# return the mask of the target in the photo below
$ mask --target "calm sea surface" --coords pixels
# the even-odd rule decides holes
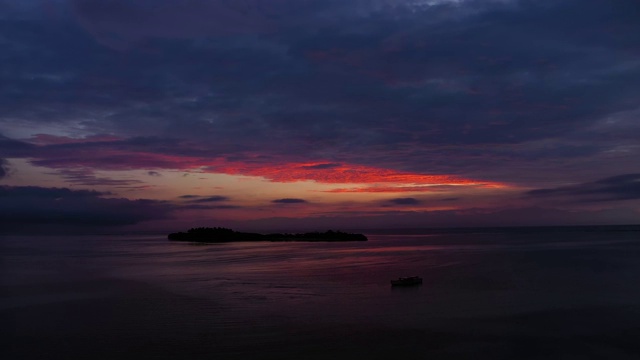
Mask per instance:
[[[636,359],[640,358],[640,231],[558,232],[535,232],[417,235],[369,235],[369,242],[337,243],[236,243],[201,245],[166,241],[165,236],[1,236],[0,315],[1,359],[342,359],[366,357],[370,359]],[[390,286],[390,279],[412,275],[424,277],[422,286],[396,289]]]

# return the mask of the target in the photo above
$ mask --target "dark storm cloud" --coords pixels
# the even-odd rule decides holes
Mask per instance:
[[[597,181],[575,185],[546,189],[540,189],[529,191],[527,195],[538,197],[565,197],[574,198],[581,201],[603,201],[626,200],[640,199],[640,174],[625,174],[599,180]]]
[[[64,188],[20,187],[1,186],[0,191],[0,224],[7,228],[22,228],[32,225],[42,225],[51,224],[77,226],[115,226],[135,224],[147,220],[166,218],[173,209],[168,203],[149,200],[132,200],[103,197],[108,193],[84,190],[72,190]]]
[[[149,2],[75,0],[68,14],[49,21],[2,17],[4,33],[0,97],[0,129],[15,131],[26,128],[70,127],[94,134],[114,134],[124,139],[119,142],[69,144],[33,150],[31,145],[0,137],[0,158],[31,157],[35,164],[54,168],[86,163],[96,167],[117,168],[132,151],[175,156],[222,156],[242,158],[247,154],[260,153],[266,162],[278,159],[341,164],[352,163],[423,172],[463,173],[517,178],[541,174],[551,159],[567,162],[588,157],[598,159],[629,144],[619,167],[638,153],[632,142],[640,136],[640,128],[622,126],[634,122],[634,117],[622,117],[615,126],[606,121],[612,114],[634,112],[640,92],[640,68],[636,34],[640,32],[636,0],[495,1],[427,2],[391,1],[297,1],[289,0],[234,2],[197,0],[186,6],[177,0]],[[181,161],[172,157],[139,158],[138,166],[146,168],[170,168]],[[503,167],[519,166],[520,172],[502,172]],[[251,21],[224,22],[239,16]]]
[[[394,205],[417,205],[421,203],[418,199],[412,198],[396,198],[388,201],[390,203]]]
[[[231,204],[221,204],[219,203],[227,202],[231,200],[229,197],[218,195],[209,196],[193,195],[184,195],[178,197],[186,201],[178,205],[180,209],[193,210],[220,210],[239,209],[243,207]]]
[[[181,195],[183,196],[179,196],[179,198],[184,199],[195,199],[201,197],[198,195]]]
[[[279,204],[298,204],[307,203],[307,201],[303,199],[291,198],[282,198],[284,199],[280,199],[272,200],[272,203]]]
[[[228,198],[229,197],[216,195],[217,196],[213,196],[198,198],[191,200],[190,201],[190,202],[195,203],[202,203],[221,202],[231,200]]]

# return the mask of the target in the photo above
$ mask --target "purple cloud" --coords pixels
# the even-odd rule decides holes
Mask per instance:
[[[8,176],[9,172],[9,164],[7,160],[5,159],[0,158],[0,179],[4,178],[4,177]]]
[[[565,197],[581,201],[604,201],[627,200],[633,200],[640,199],[640,174],[627,174],[610,177],[596,181],[574,185],[543,189],[538,189],[527,192],[527,195],[535,197]]]

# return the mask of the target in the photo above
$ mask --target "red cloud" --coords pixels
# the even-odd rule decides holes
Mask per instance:
[[[378,192],[429,191],[428,187],[432,185],[459,185],[493,187],[504,187],[501,183],[481,181],[450,175],[435,175],[419,174],[359,165],[335,164],[325,167],[326,163],[318,162],[316,163],[256,164],[250,163],[224,163],[215,165],[206,171],[211,172],[235,175],[260,176],[274,182],[314,181],[319,183],[332,184],[398,184],[413,185],[408,187],[395,187],[397,186],[362,188],[370,192]],[[357,189],[337,189],[332,192],[357,192]]]
[[[392,193],[415,192],[432,192],[443,191],[445,187],[464,185],[468,187],[485,188],[498,188],[506,186],[498,183],[486,182],[479,182],[477,183],[453,184],[445,184],[414,186],[398,185],[400,186],[373,186],[349,188],[341,188],[324,191],[324,192],[335,193]]]
[[[36,165],[57,169],[70,169],[135,170],[139,169],[148,170],[162,169],[246,176],[261,177],[273,182],[285,183],[303,181],[312,181],[324,184],[369,184],[373,186],[329,190],[333,192],[396,192],[435,191],[434,186],[447,186],[504,187],[501,183],[484,181],[445,174],[421,174],[368,166],[333,162],[285,162],[281,161],[271,162],[260,156],[249,156],[236,161],[230,161],[224,158],[208,158],[200,156],[185,156],[137,150],[135,143],[129,144],[102,137],[79,139],[59,138],[51,136],[40,136],[35,140],[48,144],[37,146],[32,162]]]

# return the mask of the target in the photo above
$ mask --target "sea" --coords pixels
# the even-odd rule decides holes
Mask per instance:
[[[0,359],[7,359],[449,359],[640,359],[640,226],[617,227],[526,228],[366,232],[368,242],[247,242],[204,244],[167,241],[166,234],[148,235],[0,236]],[[390,280],[406,276],[422,276],[421,286],[391,287]]]

